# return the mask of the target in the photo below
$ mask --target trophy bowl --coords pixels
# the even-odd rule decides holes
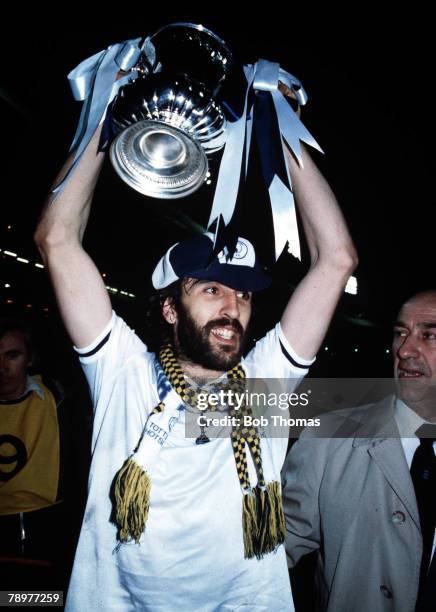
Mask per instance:
[[[223,137],[226,123],[226,118],[220,106],[208,93],[203,87],[187,77],[160,73],[137,79],[136,81],[121,88],[111,110],[112,118],[112,127],[115,133],[120,133],[134,123],[143,120],[163,122],[184,131],[191,137],[199,142],[203,148],[210,152],[214,152],[220,149],[226,141]]]
[[[191,194],[203,184],[208,172],[207,156],[221,149],[225,143],[226,117],[221,107],[214,98],[227,74],[232,62],[230,53],[220,39],[206,29],[190,24],[173,24],[160,30],[150,38],[155,46],[160,71],[142,75],[121,88],[112,105],[110,113],[112,133],[117,135],[110,148],[110,158],[117,173],[129,186],[146,195],[165,199],[178,198]]]

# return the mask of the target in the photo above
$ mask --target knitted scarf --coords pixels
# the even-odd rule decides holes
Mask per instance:
[[[238,477],[243,495],[242,516],[245,558],[262,558],[264,554],[274,551],[284,541],[285,526],[280,483],[275,480],[266,484],[263,471],[260,441],[256,427],[240,425],[232,426],[231,441]],[[138,543],[147,523],[150,501],[151,479],[146,466],[155,458],[160,448],[150,454],[150,439],[144,434],[148,432],[147,424],[155,415],[164,416],[166,405],[162,400],[152,411],[137,446],[132,454],[125,462],[114,478],[115,521],[118,528],[118,538],[121,543],[133,540]],[[172,388],[183,402],[197,408],[197,396],[198,390],[186,384],[183,372],[175,356],[171,345],[166,345],[160,350],[159,361]],[[228,388],[240,390],[246,375],[239,364],[227,372]],[[252,416],[251,407],[244,403],[239,410],[231,409],[231,416],[239,417],[232,422],[247,423],[243,416]],[[246,450],[248,446],[257,474],[257,485],[252,488],[250,484]],[[169,417],[168,431],[171,431],[171,420],[177,417]],[[159,441],[160,447],[165,444],[165,438]]]

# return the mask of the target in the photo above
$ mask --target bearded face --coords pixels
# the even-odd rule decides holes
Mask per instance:
[[[227,371],[234,367],[241,359],[247,335],[239,321],[223,318],[212,320],[201,327],[182,306],[179,310],[179,323],[177,329],[177,349],[182,357],[193,363],[200,365],[207,369],[218,371]]]
[[[247,329],[251,316],[251,293],[236,290],[216,282],[204,281],[194,281],[183,290],[181,298],[177,306],[167,306],[166,316],[168,322],[174,324],[174,334],[175,346],[181,360],[188,361],[215,372],[226,371],[235,366],[240,360],[244,347],[247,335]]]

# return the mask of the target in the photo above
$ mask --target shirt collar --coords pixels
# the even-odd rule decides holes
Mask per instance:
[[[30,393],[35,392],[43,401],[45,396],[43,389],[39,382],[40,377],[38,376],[32,377],[27,375],[25,386],[23,392],[20,396],[13,399],[5,400],[4,399],[0,400],[0,404],[5,405],[12,405],[20,402],[24,400]]]
[[[399,431],[401,438],[407,438],[414,437],[416,431],[421,425],[429,423],[423,419],[405,403],[401,399],[397,397],[395,402],[394,411],[394,415]]]
[[[209,380],[200,385],[194,380],[186,374],[184,375],[187,385],[195,389],[199,390],[203,393],[211,394],[218,393],[222,388],[222,384],[227,381],[227,375],[224,371],[224,373],[217,377]],[[225,404],[218,403],[215,408],[218,412],[224,412],[228,410],[229,406]],[[190,412],[194,412],[197,410],[187,404],[186,409]]]
[[[44,400],[44,393],[42,388],[36,379],[28,375],[27,378],[26,382],[26,386],[23,395],[20,397],[22,397],[33,391],[43,400]]]

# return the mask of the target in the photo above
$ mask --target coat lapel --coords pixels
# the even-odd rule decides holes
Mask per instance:
[[[393,410],[394,398],[390,397],[383,400],[376,405],[370,419],[360,427],[356,434],[353,446],[368,445],[368,453],[378,466],[391,487],[402,501],[416,526],[420,530],[419,516],[413,484],[395,420]]]
[[[368,451],[383,473],[392,488],[404,504],[412,519],[420,531],[420,523],[414,488],[402,446],[399,438],[384,439],[379,444],[369,447]]]

